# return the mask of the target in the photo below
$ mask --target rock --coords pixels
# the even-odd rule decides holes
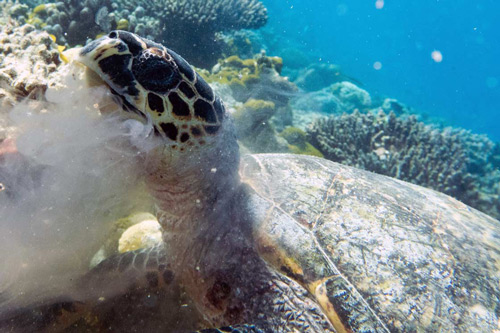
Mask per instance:
[[[162,243],[162,238],[161,227],[156,218],[152,217],[152,218],[141,222],[132,226],[125,231],[120,238],[118,248],[118,252],[122,253],[124,252],[131,251],[143,248],[153,247]]]
[[[294,82],[299,88],[309,92],[314,91],[320,90],[329,86],[335,83],[346,80],[346,77],[342,73],[339,66],[332,64],[316,63],[304,68],[302,68],[297,75],[297,77]]]
[[[90,267],[94,267],[103,260],[114,254],[154,245],[161,240],[161,233],[159,224],[155,216],[146,212],[139,212],[117,220],[113,224],[112,228],[107,235],[104,243],[91,260]]]
[[[310,155],[312,156],[323,157],[323,154],[317,149],[310,144],[307,140],[307,134],[302,130],[298,128],[294,127],[289,127],[280,133],[280,136],[287,140],[289,145],[289,149],[292,153],[297,154]]]
[[[236,127],[237,133],[241,143],[252,153],[277,152],[288,152],[288,146],[285,140],[277,135],[276,131],[270,120],[276,111],[274,102],[262,100],[249,99],[242,107],[235,111],[233,115]]]

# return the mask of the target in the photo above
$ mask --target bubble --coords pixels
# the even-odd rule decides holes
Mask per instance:
[[[377,9],[382,9],[384,6],[384,0],[377,0],[375,3],[376,10]]]
[[[380,70],[382,67],[382,63],[378,61],[376,61],[375,63],[374,61],[373,68],[376,70]]]
[[[437,50],[434,50],[431,54],[431,58],[437,63],[438,63],[442,62],[443,58],[443,56],[441,52]]]

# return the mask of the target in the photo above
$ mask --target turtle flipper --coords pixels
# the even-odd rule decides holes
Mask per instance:
[[[104,260],[91,270],[82,280],[82,289],[86,291],[91,290],[94,296],[104,297],[110,294],[120,294],[129,290],[139,288],[157,289],[171,284],[174,279],[174,274],[170,267],[165,249],[163,245],[157,246],[113,255]]]
[[[178,305],[181,300],[178,286],[174,282],[174,274],[169,268],[167,255],[163,245],[151,248],[141,249],[111,256],[100,263],[81,278],[67,294],[36,304],[12,311],[8,316],[0,316],[0,331],[36,331],[59,332],[76,326],[93,331],[97,331],[104,327],[116,327],[123,320],[122,316],[146,318],[151,313],[164,311],[163,308],[158,310],[151,304],[151,299],[163,299],[170,308],[169,313],[173,313],[172,304]],[[148,302],[149,307],[144,315],[139,309],[137,317],[132,307],[143,305]],[[123,331],[122,326],[116,329]]]
[[[213,328],[205,329],[194,332],[192,333],[261,333],[265,331],[259,329],[254,325],[242,324],[240,325],[226,326],[218,328]]]

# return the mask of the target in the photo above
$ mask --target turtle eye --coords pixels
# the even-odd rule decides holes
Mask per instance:
[[[180,81],[180,76],[177,67],[173,61],[169,61],[165,58],[158,55],[146,49],[141,56],[137,58],[134,58],[132,66],[132,71],[137,81],[146,89],[159,94],[166,94],[173,88],[177,86]]]
[[[111,39],[117,38],[117,36],[118,36],[116,31],[111,31],[108,35],[109,38],[113,38]]]

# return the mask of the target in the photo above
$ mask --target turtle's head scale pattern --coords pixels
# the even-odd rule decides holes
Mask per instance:
[[[233,126],[220,99],[200,75],[179,55],[162,45],[138,36],[129,32],[116,30],[90,43],[81,50],[78,60],[94,72],[107,84],[119,103],[128,114],[152,125],[154,136],[162,138],[162,144],[147,154],[145,170],[150,187],[162,210],[166,210],[179,216],[188,216],[197,207],[209,207],[216,198],[225,197],[221,192],[228,192],[238,181],[239,152]]]
[[[220,131],[226,116],[223,104],[204,80],[184,59],[173,51],[159,44],[125,31],[116,30],[90,43],[81,50],[79,60],[99,75],[106,83],[126,111],[132,112],[145,120],[150,121],[157,136],[161,136],[174,150],[185,151],[191,148],[200,147],[210,142]]]

